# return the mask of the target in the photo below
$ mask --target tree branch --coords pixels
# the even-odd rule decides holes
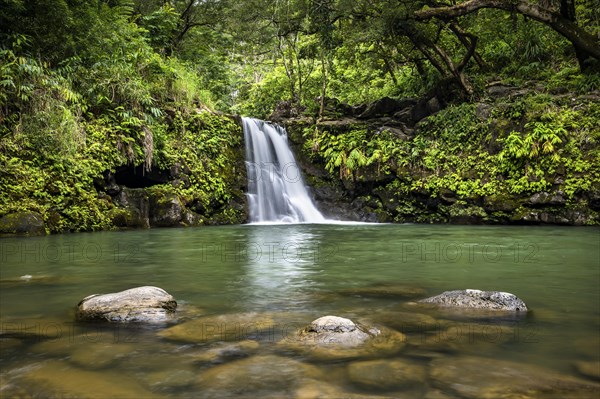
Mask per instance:
[[[576,49],[582,50],[600,61],[600,40],[573,22],[559,14],[523,0],[468,0],[464,2],[453,6],[437,7],[416,11],[414,14],[415,19],[421,21],[428,20],[432,18],[444,19],[452,19],[472,13],[480,9],[487,8],[501,9],[507,11],[514,12],[518,12],[532,19],[545,24],[549,26],[569,40],[573,44]]]

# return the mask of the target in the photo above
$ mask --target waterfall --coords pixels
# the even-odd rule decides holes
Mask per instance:
[[[246,146],[246,164],[248,175],[248,195],[250,222],[309,223],[318,223],[326,220],[315,206],[308,194],[301,172],[287,141],[287,133],[284,128],[251,118],[243,118],[243,127]]]

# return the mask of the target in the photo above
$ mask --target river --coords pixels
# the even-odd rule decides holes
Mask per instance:
[[[336,224],[295,224],[291,225],[253,225],[70,234],[31,238],[8,238],[0,241],[0,314],[2,326],[0,363],[1,373],[0,394],[42,397],[121,397],[135,394],[194,398],[206,391],[200,376],[214,368],[262,356],[277,356],[311,366],[323,374],[308,380],[292,367],[286,386],[252,392],[252,375],[247,375],[249,395],[286,396],[302,391],[303,381],[320,381],[329,388],[355,395],[382,395],[381,389],[356,382],[343,370],[359,358],[336,361],[313,360],[280,348],[275,337],[261,337],[251,349],[235,348],[243,360],[205,356],[225,344],[221,342],[182,342],[159,335],[167,327],[133,328],[76,323],[74,308],[81,299],[90,294],[115,292],[136,286],[156,285],[176,297],[185,320],[203,316],[251,312],[284,315],[286,334],[323,315],[335,315],[375,325],[391,325],[409,336],[405,350],[383,358],[404,360],[425,367],[435,359],[474,356],[529,364],[581,379],[573,364],[600,361],[600,232],[599,228]],[[531,311],[523,318],[492,317],[474,319],[443,311],[414,308],[413,301],[449,290],[470,288],[511,292],[525,301]],[[394,319],[394,314],[418,313],[440,322],[438,326],[424,330]],[[423,397],[435,391],[461,396],[428,377],[407,397]],[[209,397],[240,395],[235,386],[212,386]],[[415,298],[395,293],[396,288],[416,291]],[[391,389],[392,396],[404,390]]]

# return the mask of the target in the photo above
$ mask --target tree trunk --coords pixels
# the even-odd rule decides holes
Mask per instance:
[[[560,13],[563,17],[572,22],[576,24],[575,0],[560,0]],[[581,69],[584,70],[589,66],[589,62],[586,61],[590,58],[594,56],[589,52],[577,46],[574,46],[577,59]]]
[[[410,26],[403,29],[405,35],[412,41],[415,46],[440,73],[444,77],[454,77],[467,95],[472,95],[474,91],[472,86],[468,81],[462,72],[454,63],[451,58],[441,47],[419,32],[414,26]],[[469,52],[466,57],[470,58],[473,52]],[[468,58],[464,62],[468,61]]]
[[[327,78],[327,71],[326,62],[323,49],[321,49],[321,61],[322,79],[322,83],[320,103],[319,116],[319,120],[322,120],[325,109],[326,98],[327,84],[328,83]]]
[[[457,5],[445,7],[432,8],[415,12],[415,20],[427,20],[432,18],[451,19],[471,13],[483,8],[492,8],[505,10],[511,12],[518,12],[532,19],[547,25],[569,40],[576,50],[581,69],[584,70],[587,66],[586,60],[591,57],[595,58],[600,62],[600,40],[574,23],[574,0],[561,0],[561,15],[524,0],[469,0]]]
[[[465,31],[456,23],[452,23],[449,27],[465,47],[467,51],[472,53],[472,56],[475,60],[480,68],[481,69],[487,69],[487,64],[476,50],[476,44],[478,40],[477,36],[474,35]],[[466,61],[462,62],[466,64],[470,56],[465,58]]]

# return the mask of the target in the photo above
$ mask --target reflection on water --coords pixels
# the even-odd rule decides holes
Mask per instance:
[[[246,261],[243,267],[246,280],[248,284],[246,292],[247,300],[254,307],[264,307],[268,309],[274,309],[287,310],[309,301],[311,289],[316,283],[312,277],[317,271],[314,266],[318,261],[321,249],[317,235],[310,230],[310,226],[302,225],[291,225],[287,226],[247,226],[248,232],[246,246],[243,255]]]
[[[595,367],[600,360],[600,229],[558,227],[412,226],[411,225],[258,225],[63,235],[28,239],[0,239],[0,397],[339,397],[384,394],[393,397],[423,397],[439,390],[452,397],[494,397],[492,383],[503,384],[514,376],[500,360],[545,368],[593,384]],[[74,323],[74,307],[82,298],[93,293],[109,293],[141,285],[160,285],[179,301],[185,321],[253,312],[264,319],[302,327],[306,322],[330,314],[387,327],[407,334],[407,346],[399,354],[334,362],[309,360],[279,346],[275,335],[255,341],[240,335],[239,342],[194,341],[199,332],[191,329],[180,339],[167,339],[159,329]],[[532,310],[525,318],[474,317],[416,308],[410,302],[427,295],[466,288],[509,291],[522,298]],[[371,382],[378,378],[397,379],[405,362],[434,376],[400,389],[395,383],[384,390]],[[462,377],[441,373],[445,366],[459,360],[469,371]],[[574,384],[563,380],[544,380],[548,387],[557,381],[563,381],[558,389],[562,397],[574,396],[559,390]],[[520,370],[532,380],[541,378],[537,370]],[[473,355],[487,358],[478,371]],[[543,391],[539,386],[525,386],[527,392]],[[576,397],[597,397],[597,390]],[[496,376],[485,371],[502,369]],[[368,373],[369,368],[388,377]],[[456,387],[448,381],[460,378]],[[360,360],[381,362],[361,364]]]

